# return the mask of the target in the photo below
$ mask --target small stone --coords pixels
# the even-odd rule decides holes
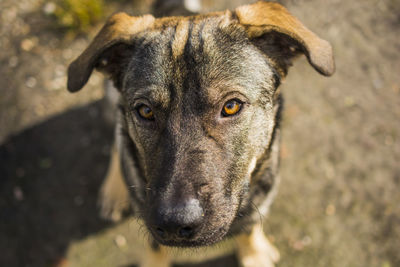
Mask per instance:
[[[120,235],[117,235],[114,239],[114,241],[117,247],[120,248],[125,247],[127,245],[127,241],[125,237],[124,236],[119,234]]]
[[[56,9],[56,4],[52,2],[48,2],[48,4],[47,2],[43,8],[43,10],[46,15],[50,15],[54,13]]]
[[[32,77],[28,77],[28,79],[27,79],[25,84],[26,84],[27,87],[32,88],[36,86],[37,82],[36,78]]]
[[[65,67],[62,65],[57,65],[55,68],[55,75],[58,77],[64,76],[65,74]]]
[[[201,11],[202,5],[201,7],[201,2],[198,0],[184,0],[184,5],[186,9],[192,12],[196,13]]]
[[[9,67],[13,68],[17,66],[18,64],[18,57],[14,56],[12,56],[12,58],[11,56],[9,60],[8,64],[9,62]]]
[[[21,201],[24,200],[24,194],[22,190],[19,186],[15,186],[17,187],[14,187],[14,197],[17,201]]]
[[[29,52],[27,51],[31,51],[37,44],[38,43],[38,39],[34,37],[33,38],[27,39],[22,40],[21,44],[20,45],[23,50]]]
[[[52,90],[56,90],[65,89],[66,83],[67,81],[66,76],[64,76],[56,78],[51,81],[51,86],[47,89]]]

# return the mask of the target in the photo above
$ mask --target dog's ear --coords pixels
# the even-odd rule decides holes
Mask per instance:
[[[96,68],[111,75],[115,83],[118,79],[118,73],[121,68],[120,61],[126,58],[126,54],[133,51],[131,42],[134,35],[151,27],[155,20],[153,16],[147,15],[140,17],[132,17],[124,13],[118,13],[109,18],[108,20],[92,42],[80,56],[74,61],[70,65],[68,69],[68,82],[67,87],[70,92],[75,92],[80,90],[87,82],[94,68]]]
[[[332,48],[330,44],[325,40],[321,39],[308,29],[296,18],[289,13],[286,8],[277,3],[269,2],[258,2],[254,4],[238,7],[234,12],[240,24],[244,26],[251,41],[271,57],[281,73],[286,76],[287,69],[291,64],[292,58],[301,53],[305,54],[310,64],[320,73],[326,76],[332,75],[335,70]]]

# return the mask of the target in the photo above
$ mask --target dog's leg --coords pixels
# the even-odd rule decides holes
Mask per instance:
[[[101,187],[100,194],[99,203],[101,210],[101,215],[103,218],[110,219],[113,221],[117,221],[121,219],[123,211],[129,208],[129,193],[126,184],[123,179],[121,171],[120,161],[119,154],[117,150],[115,144],[111,151],[111,156],[109,168],[105,179]]]
[[[142,258],[141,262],[140,267],[170,267],[171,265],[171,260],[167,253],[167,252],[166,248],[160,245],[156,244],[153,244],[146,247],[146,253],[144,253],[144,258]]]
[[[273,267],[276,262],[278,261],[280,256],[278,251],[269,241],[265,235],[262,228],[261,224],[255,224],[249,234],[242,234],[237,237],[237,255],[240,263],[242,267]]]

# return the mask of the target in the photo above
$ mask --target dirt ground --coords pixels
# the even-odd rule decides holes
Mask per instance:
[[[312,69],[304,58],[296,62],[282,88],[286,99],[283,126],[282,159],[281,171],[282,181],[278,196],[265,223],[265,231],[280,251],[282,258],[277,267],[344,266],[360,266],[393,267],[400,266],[400,35],[400,4],[399,0],[331,1],[319,0],[283,0],[282,3],[306,25],[333,45],[336,59],[337,72],[330,78],[322,77]],[[77,94],[67,94],[65,70],[71,60],[81,52],[96,30],[88,36],[68,37],[51,27],[52,20],[43,13],[48,2],[41,0],[1,0],[0,8],[0,266],[108,266],[128,267],[135,263],[138,253],[132,240],[137,231],[132,228],[132,219],[128,218],[115,225],[99,219],[96,203],[98,190],[107,167],[112,133],[112,129],[102,120],[103,106],[102,78],[99,74],[92,77],[88,86]],[[148,7],[138,2],[129,6],[125,3],[115,8],[134,14],[147,12]],[[238,266],[233,255],[201,265],[206,266]],[[225,1],[214,4],[213,9],[221,9],[240,1]]]

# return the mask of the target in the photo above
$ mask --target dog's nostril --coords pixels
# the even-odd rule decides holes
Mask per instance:
[[[183,238],[187,238],[191,237],[194,231],[192,227],[184,227],[180,229],[179,229],[178,233],[179,237]]]

